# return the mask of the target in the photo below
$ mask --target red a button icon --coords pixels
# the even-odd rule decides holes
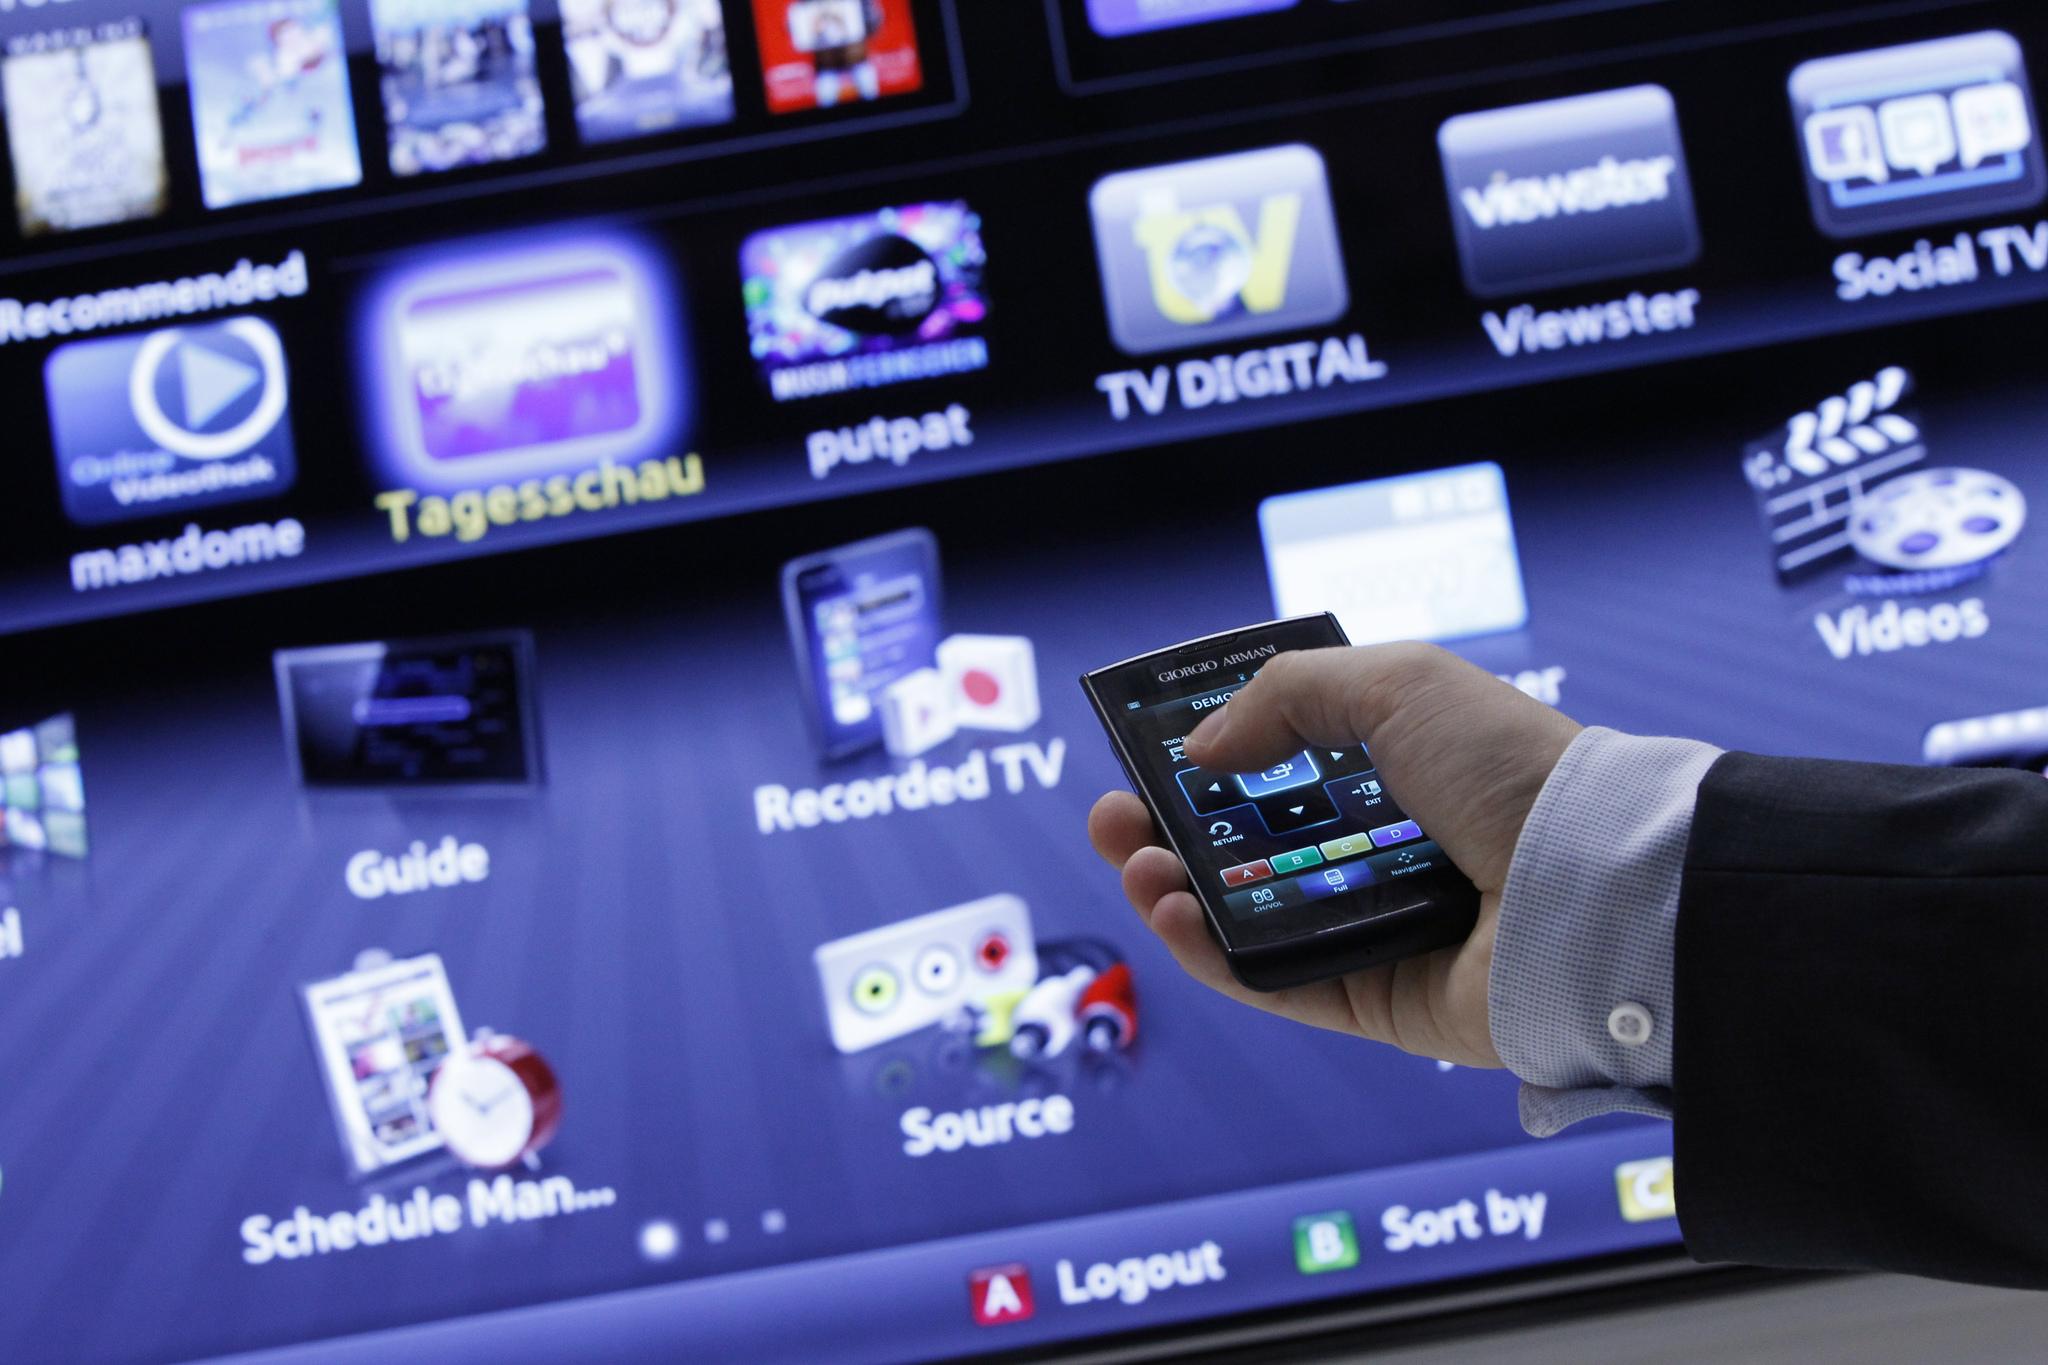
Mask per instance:
[[[1019,1262],[973,1270],[970,1275],[970,1302],[975,1323],[983,1327],[1028,1320],[1035,1315],[1035,1305],[1030,1275],[1027,1267]]]

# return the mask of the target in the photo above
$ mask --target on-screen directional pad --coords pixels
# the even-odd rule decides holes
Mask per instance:
[[[1269,832],[1277,836],[1338,819],[1339,812],[1327,792],[1319,786],[1301,788],[1254,803]]]

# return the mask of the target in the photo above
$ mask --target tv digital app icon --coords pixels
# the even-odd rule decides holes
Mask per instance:
[[[1141,355],[1328,323],[1349,309],[1348,289],[1324,162],[1314,148],[1295,144],[1112,174],[1095,184],[1090,200],[1105,302],[1113,340],[1127,354]]]

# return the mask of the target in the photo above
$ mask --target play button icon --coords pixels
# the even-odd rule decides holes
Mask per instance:
[[[193,340],[177,348],[174,354],[181,390],[184,426],[189,430],[202,431],[219,415],[262,381],[263,373],[259,368],[215,351],[199,341]]]
[[[189,460],[214,461],[245,455],[278,427],[287,407],[287,382],[281,341],[268,323],[251,316],[205,326],[167,329],[148,335],[137,349],[129,374],[128,397],[135,424],[164,451]],[[180,410],[174,419],[165,404]]]

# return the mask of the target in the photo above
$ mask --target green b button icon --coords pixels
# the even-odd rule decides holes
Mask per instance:
[[[1293,1228],[1297,1266],[1302,1274],[1314,1274],[1351,1268],[1359,1262],[1359,1248],[1352,1220],[1346,1212],[1330,1212],[1303,1216],[1295,1220]]]

